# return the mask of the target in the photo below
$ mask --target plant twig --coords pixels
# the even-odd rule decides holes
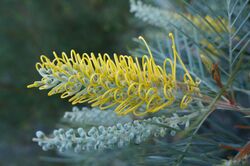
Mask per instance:
[[[185,157],[185,153],[189,150],[190,147],[194,137],[197,133],[202,125],[209,116],[215,109],[215,105],[220,98],[225,92],[227,88],[231,85],[236,76],[236,75],[238,72],[242,63],[243,57],[244,54],[243,53],[239,60],[237,64],[236,65],[235,69],[232,73],[232,74],[229,78],[226,84],[223,88],[221,88],[220,92],[218,94],[211,103],[208,107],[207,111],[205,113],[203,117],[202,115],[201,121],[199,118],[199,122],[200,121],[198,125],[192,134],[190,138],[190,140],[187,144],[183,152],[184,152],[183,154],[179,156],[175,165],[177,166],[181,165],[182,162]]]

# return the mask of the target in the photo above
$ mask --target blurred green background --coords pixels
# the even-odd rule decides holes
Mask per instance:
[[[47,55],[52,58],[52,51],[69,53],[72,48],[81,53],[88,52],[128,53],[127,49],[132,44],[132,38],[138,36],[141,31],[133,17],[129,12],[129,1],[125,0],[113,1],[115,0],[76,0],[72,1],[64,0],[45,0],[41,1],[25,0],[0,0],[0,7],[0,91],[0,129],[1,133],[0,142],[0,165],[8,166],[23,165],[49,165],[39,160],[39,156],[44,155],[49,155],[49,153],[41,151],[37,144],[32,142],[32,138],[37,130],[42,130],[49,133],[55,126],[65,111],[71,110],[71,104],[65,100],[61,100],[59,96],[48,97],[46,91],[39,91],[36,89],[27,89],[26,85],[40,78],[34,66],[41,54]]]

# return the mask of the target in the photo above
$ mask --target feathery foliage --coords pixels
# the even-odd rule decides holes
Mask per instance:
[[[202,94],[208,94],[215,98],[207,108],[208,112],[199,120],[197,120],[196,128],[193,133],[190,133],[192,139],[202,127],[202,125],[210,115],[216,108],[215,106],[220,99],[226,100],[232,107],[239,108],[241,101],[236,99],[235,94],[244,93],[249,97],[249,86],[246,72],[249,71],[249,43],[249,6],[248,1],[221,1],[222,5],[220,11],[216,6],[217,1],[210,1],[207,4],[205,1],[193,2],[188,2],[184,0],[180,1],[178,5],[182,4],[184,9],[170,8],[175,5],[172,1],[164,2],[157,2],[153,5],[144,4],[142,1],[135,1],[131,0],[131,12],[135,13],[135,16],[146,22],[161,28],[167,31],[174,31],[175,33],[177,50],[183,54],[187,58],[182,57],[186,63],[191,75],[198,77],[201,81],[200,89]],[[164,39],[157,37],[153,43],[152,49],[159,61],[166,57],[162,50],[169,50],[169,46],[168,42],[164,42]],[[178,165],[182,164],[187,154],[182,154],[175,164]],[[193,139],[190,140],[183,152],[189,152]],[[141,54],[145,51],[142,49],[136,49],[133,53]],[[241,110],[226,108],[219,108],[225,110]],[[248,114],[248,109],[244,109],[243,113]],[[199,25],[193,18],[200,20]],[[245,73],[239,77],[238,72]],[[163,30],[160,35],[165,33]],[[233,63],[232,56],[235,58]],[[201,24],[203,28],[199,27]],[[248,63],[241,63],[244,61]],[[161,7],[156,7],[158,5]]]

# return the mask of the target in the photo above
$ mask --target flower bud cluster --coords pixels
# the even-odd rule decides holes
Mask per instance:
[[[194,113],[180,117],[175,114],[174,116],[169,118],[164,116],[151,118],[142,120],[135,120],[132,122],[128,122],[124,124],[118,123],[115,125],[107,127],[103,126],[93,127],[88,130],[82,128],[74,129],[61,129],[55,130],[50,136],[46,136],[42,131],[36,131],[36,138],[33,138],[33,141],[38,142],[38,145],[42,147],[43,150],[58,149],[60,152],[73,150],[77,153],[84,151],[99,150],[118,148],[121,148],[130,144],[139,144],[143,142],[152,137],[164,137],[168,133],[174,135],[176,130],[180,130],[182,126],[188,127],[190,119],[198,115],[195,113]]]

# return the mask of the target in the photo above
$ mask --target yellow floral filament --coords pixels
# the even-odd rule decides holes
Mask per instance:
[[[41,81],[36,81],[32,84],[28,86],[28,88],[37,87],[41,90],[46,89],[51,89],[48,94],[49,96],[55,94],[62,93],[60,98],[71,98],[68,100],[74,104],[87,102],[92,104],[93,108],[97,106],[102,109],[106,109],[111,107],[115,107],[115,112],[119,115],[125,115],[129,113],[132,113],[137,116],[142,116],[146,114],[156,112],[170,106],[179,98],[180,104],[180,108],[186,108],[192,100],[192,95],[200,92],[198,88],[199,82],[193,80],[181,59],[176,50],[173,33],[168,34],[172,41],[172,48],[174,55],[174,61],[168,58],[167,57],[163,64],[163,68],[155,64],[155,62],[151,51],[146,41],[140,35],[139,39],[143,41],[149,53],[150,57],[144,56],[143,55],[141,65],[138,58],[133,58],[129,56],[114,54],[114,60],[111,59],[108,54],[98,54],[97,58],[93,53],[89,54],[85,53],[81,55],[72,50],[69,58],[63,51],[61,59],[54,51],[55,60],[51,61],[44,55],[40,57],[41,63],[36,63],[36,68],[42,77]],[[185,73],[183,77],[183,82],[177,82],[176,77],[176,68],[177,60],[181,65]],[[171,72],[167,72],[166,68],[169,63]],[[182,97],[177,97],[182,91]],[[183,84],[185,88],[180,88]]]

